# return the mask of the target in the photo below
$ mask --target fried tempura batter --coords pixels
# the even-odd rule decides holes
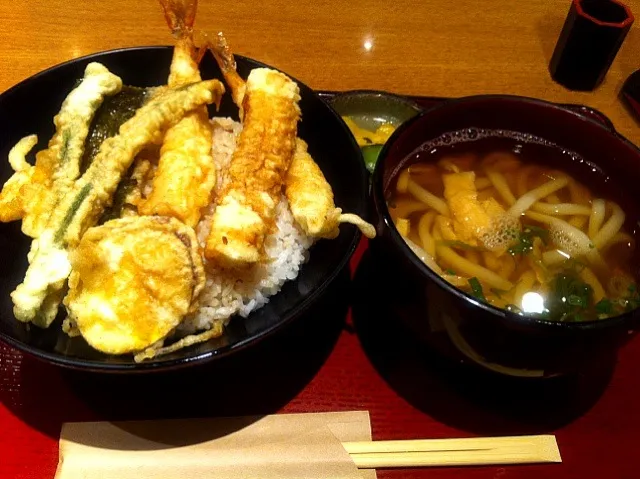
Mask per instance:
[[[343,214],[341,209],[335,207],[332,190],[319,167],[307,151],[307,144],[297,137],[295,153],[285,179],[285,191],[294,219],[307,235],[319,238],[335,238],[339,233],[339,223],[351,223],[357,226],[369,239],[375,237],[375,227],[353,214]],[[215,58],[231,91],[234,102],[240,109],[240,118],[244,119],[244,100],[247,88],[245,83],[237,73],[235,60],[232,52],[223,34],[219,33],[214,40],[205,35],[208,46]]]
[[[471,170],[462,172],[450,173],[442,175],[444,186],[444,196],[449,208],[453,221],[453,228],[457,240],[476,246],[494,220],[505,214],[504,210],[494,198],[490,198],[484,201],[479,201],[475,181],[475,173]]]
[[[48,148],[37,153],[35,166],[29,165],[24,158],[37,142],[37,137],[33,135],[25,138],[17,145],[23,159],[20,163],[12,166],[16,172],[0,193],[0,221],[9,221],[22,219],[22,232],[36,239],[44,227],[51,211],[60,197],[70,189],[79,174],[79,167],[84,151],[84,144],[94,115],[106,96],[118,93],[122,87],[121,79],[107,70],[103,65],[93,62],[87,65],[82,81],[65,99],[58,114],[54,118],[56,132],[48,143]]]
[[[194,304],[205,283],[204,271],[194,231],[173,218],[155,216],[151,217],[132,217],[113,220],[88,230],[70,257],[73,270],[69,279],[69,293],[65,300],[70,316],[87,342],[97,350],[111,354],[119,354],[141,351],[167,336],[180,322]]]
[[[15,173],[10,177],[4,185],[0,194],[0,221],[4,222],[8,222],[22,219],[25,214],[28,204],[26,190],[32,183],[36,168],[26,161],[26,156],[38,142],[37,135],[31,135],[21,139],[10,151],[8,157],[9,162]]]
[[[14,304],[14,313],[17,319],[24,322],[31,322],[42,327],[48,327],[56,316],[61,294],[70,271],[68,252],[78,244],[83,233],[97,221],[107,204],[111,202],[113,193],[136,155],[149,144],[156,143],[166,129],[180,120],[186,113],[206,104],[218,100],[225,89],[218,80],[209,80],[176,89],[168,89],[158,94],[136,112],[135,116],[122,125],[119,134],[104,141],[96,157],[82,177],[75,182],[74,186],[59,202],[51,214],[43,232],[33,243],[29,254],[30,264],[24,280],[11,294]]]
[[[209,260],[226,267],[243,267],[262,260],[264,239],[274,225],[275,209],[280,198],[285,176],[293,155],[300,111],[298,105],[300,99],[298,85],[280,72],[264,68],[253,69],[248,77],[243,104],[244,111],[243,126],[228,171],[229,182],[220,194],[212,220],[211,231],[206,243],[205,255]]]
[[[368,238],[375,238],[375,230],[373,226],[353,214],[342,214],[341,208],[335,208],[332,190],[324,175],[307,150],[307,145],[302,139],[297,139],[295,153],[286,177],[285,192],[294,219],[307,235],[318,238],[332,239],[338,236],[340,223],[351,223],[357,225]]]
[[[140,214],[147,215],[155,214],[175,217],[194,228],[200,219],[202,209],[210,202],[212,190],[216,180],[214,163],[211,155],[212,145],[212,128],[208,118],[207,107],[203,106],[185,117],[166,132],[161,149],[159,163],[152,185],[152,190],[148,197],[139,204],[138,210]],[[178,37],[173,56],[168,83],[171,88],[199,81],[201,77],[196,59],[196,50],[193,43],[192,30],[197,4],[196,0],[161,0],[167,22],[171,29]]]
[[[156,151],[150,149],[143,151],[137,155],[126,176],[122,179],[113,195],[113,200],[111,206],[106,209],[99,220],[100,224],[110,220],[122,217],[139,216],[138,206],[142,200],[145,185],[150,183],[155,172],[154,163],[158,156]]]

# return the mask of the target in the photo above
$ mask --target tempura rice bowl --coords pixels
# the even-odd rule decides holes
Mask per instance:
[[[210,271],[201,301],[203,306],[180,325],[179,334],[189,334],[218,321],[229,324],[221,337],[168,355],[136,363],[131,356],[108,356],[93,350],[80,338],[69,338],[56,323],[47,329],[29,328],[14,319],[9,294],[24,275],[29,242],[16,224],[0,224],[0,241],[3,245],[4,274],[1,280],[3,299],[0,305],[0,338],[19,349],[56,364],[85,370],[123,372],[157,371],[204,362],[249,347],[295,319],[301,318],[319,300],[346,265],[360,238],[357,228],[344,224],[337,239],[312,243],[294,224],[284,198],[278,207],[277,232],[267,239],[267,253],[273,261],[249,271],[241,283]],[[165,83],[174,47],[142,47],[100,53],[61,64],[22,82],[0,96],[0,116],[4,129],[0,152],[4,157],[18,139],[29,133],[37,133],[42,144],[53,130],[52,120],[65,94],[70,90],[90,61],[100,62],[130,85],[149,86]],[[309,150],[333,189],[336,205],[366,218],[367,175],[357,145],[339,116],[307,87],[295,79],[300,88],[302,118],[298,130],[299,136],[309,144]],[[216,152],[218,161],[228,161],[239,126],[236,108],[229,96],[225,94],[219,112],[210,107],[210,117],[216,116],[214,134],[224,138]],[[204,78],[223,78],[212,58],[206,55],[200,66]],[[238,72],[244,78],[252,68],[265,66],[253,60],[237,56]],[[200,241],[206,236],[208,214],[206,214],[196,231]],[[0,170],[4,182],[10,175],[9,165],[4,162]]]

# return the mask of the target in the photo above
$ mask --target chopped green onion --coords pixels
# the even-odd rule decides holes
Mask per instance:
[[[508,252],[512,255],[524,255],[529,253],[533,250],[533,246],[535,238],[540,238],[544,244],[547,244],[549,232],[545,229],[534,225],[524,225],[523,230],[519,233],[515,244],[508,248]]]
[[[476,277],[473,277],[468,280],[468,282],[471,288],[472,294],[476,298],[486,302],[487,301],[485,296],[483,290],[482,286],[479,281]]]
[[[587,302],[586,302],[588,298],[584,296],[574,295],[569,295],[567,299],[569,304],[569,305],[574,306],[585,308],[588,306]]]
[[[604,298],[597,303],[596,302],[595,308],[598,313],[598,314],[607,315],[611,314],[613,311],[613,304],[609,299],[605,298]]]
[[[637,286],[632,282],[628,287],[629,295],[626,299],[625,312],[628,312],[640,307],[640,295],[637,290]]]

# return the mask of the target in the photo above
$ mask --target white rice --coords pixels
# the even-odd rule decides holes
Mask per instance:
[[[199,298],[199,309],[183,321],[175,333],[180,336],[211,328],[217,321],[226,326],[232,316],[237,315],[245,318],[253,311],[265,305],[274,294],[278,293],[285,282],[296,278],[302,264],[307,260],[307,252],[313,242],[296,224],[290,211],[287,200],[283,195],[277,207],[276,230],[265,239],[266,261],[255,265],[244,271],[226,271],[205,261],[206,279],[205,287]],[[217,191],[227,182],[226,173],[235,145],[237,136],[242,128],[241,124],[228,118],[214,118],[212,122],[214,131],[213,156],[217,171]],[[203,248],[209,232],[211,218],[216,207],[212,203],[206,211],[196,229],[197,237]]]

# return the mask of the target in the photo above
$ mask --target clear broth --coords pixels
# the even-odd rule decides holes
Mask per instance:
[[[445,134],[417,149],[400,164],[388,188],[389,211],[398,230],[417,252],[445,279],[458,288],[492,305],[518,313],[554,321],[588,321],[609,318],[639,307],[637,241],[637,211],[634,204],[617,189],[605,172],[576,154],[540,138],[517,132],[475,129],[467,129]],[[567,185],[537,200],[520,214],[521,197],[535,194],[555,180],[567,179]],[[620,212],[624,213],[623,225],[613,235],[608,234],[620,219]],[[425,199],[415,185],[437,199]],[[604,204],[604,216],[594,211]],[[593,208],[596,198],[601,206]]]

